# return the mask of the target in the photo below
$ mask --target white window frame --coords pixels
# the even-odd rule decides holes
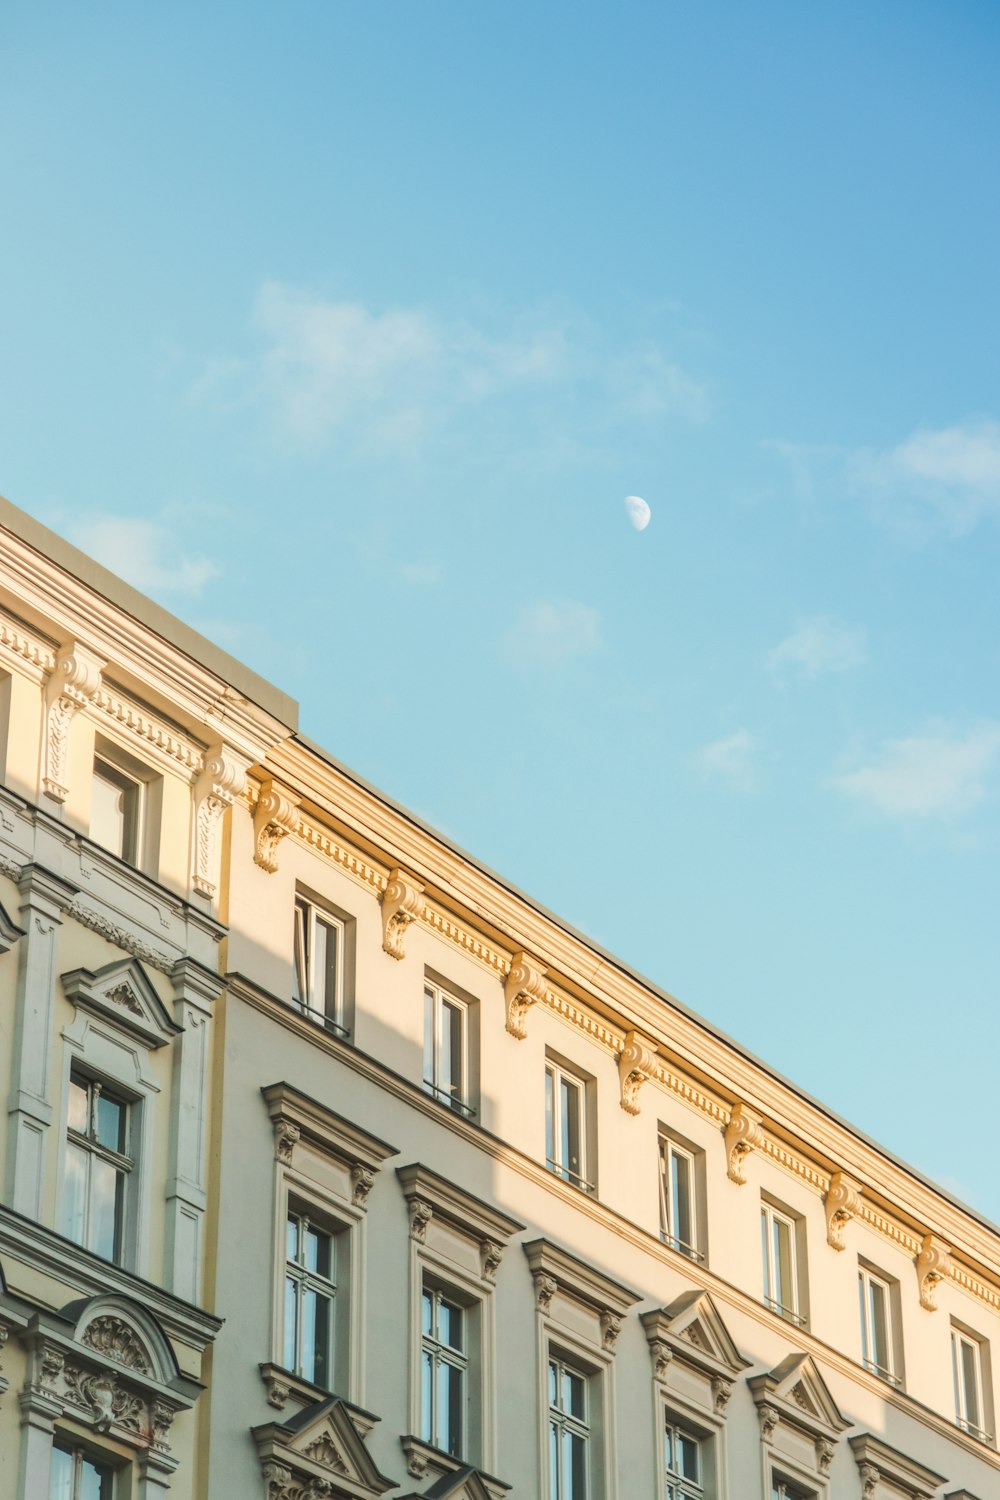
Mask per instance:
[[[53,1459],[57,1451],[68,1455],[72,1461],[71,1487],[68,1500],[81,1500],[83,1492],[80,1483],[83,1462],[90,1463],[94,1469],[105,1471],[101,1476],[101,1492],[99,1500],[116,1500],[117,1477],[120,1467],[104,1460],[103,1456],[98,1456],[67,1437],[53,1441]],[[49,1497],[55,1496],[55,1462],[50,1466]]]
[[[65,1141],[84,1153],[85,1163],[83,1239],[74,1241],[95,1254],[103,1254],[92,1242],[93,1192],[93,1175],[95,1161],[109,1165],[121,1181],[121,1198],[116,1200],[115,1245],[111,1256],[102,1256],[117,1265],[127,1265],[130,1219],[136,1161],[134,1150],[136,1100],[115,1084],[106,1085],[105,1080],[89,1071],[71,1065],[67,1094],[69,1100],[74,1087],[85,1089],[87,1098],[87,1120],[84,1130],[75,1129],[70,1123],[67,1109]],[[125,1151],[121,1151],[102,1144],[98,1139],[97,1124],[100,1096],[105,1092],[124,1112]],[[67,1190],[66,1168],[64,1163],[64,1179],[62,1232],[72,1239],[66,1226]]]
[[[969,1416],[969,1395],[960,1356],[961,1350],[966,1347],[973,1352],[973,1373],[974,1395],[982,1421],[986,1419],[986,1384],[984,1368],[984,1341],[954,1324],[951,1328],[951,1343],[956,1425],[973,1436],[983,1441],[992,1442],[992,1435],[986,1427],[975,1422]]]
[[[450,989],[425,976],[423,994],[424,1016],[423,1071],[422,1079],[424,1089],[441,1103],[466,1118],[474,1117],[476,1112],[470,1101],[470,1005]],[[461,1076],[457,1092],[444,1084],[442,1071],[442,1060],[445,1049],[445,1015],[449,1008],[459,1015],[461,1039],[459,1048]],[[430,1008],[430,1026],[428,1026],[428,1004]]]
[[[895,1327],[892,1284],[887,1278],[871,1269],[865,1263],[859,1263],[859,1296],[862,1354],[862,1364],[871,1373],[897,1387],[902,1384],[897,1368]],[[872,1316],[872,1295],[876,1290],[884,1297],[884,1318],[887,1344],[886,1353],[887,1363],[882,1366],[875,1357],[875,1332]]]
[[[95,749],[92,775],[94,781],[100,780],[117,788],[126,797],[134,799],[131,814],[124,814],[121,847],[115,847],[105,842],[94,828],[92,816],[90,837],[104,849],[134,868],[143,869],[146,852],[147,787],[144,780],[126,768],[105,750],[99,746]],[[128,823],[132,823],[131,840],[133,847],[129,847]]]
[[[587,1082],[577,1073],[552,1057],[547,1057],[545,1065],[545,1162],[547,1169],[559,1178],[589,1193],[595,1192],[595,1186],[590,1177],[590,1154]],[[575,1094],[578,1110],[579,1170],[572,1168],[563,1158],[563,1118],[562,1087],[565,1083]]]
[[[300,890],[295,896],[293,915],[293,1002],[303,1015],[320,1026],[345,1037],[350,1035],[346,1019],[347,927],[345,920]],[[330,997],[329,986],[321,997],[318,993],[319,977],[314,970],[317,947],[317,925],[321,925],[335,933],[336,959],[333,976],[334,995]]]
[[[782,1318],[799,1326],[804,1326],[806,1321],[801,1311],[798,1258],[798,1224],[790,1214],[778,1208],[767,1199],[761,1198],[761,1214],[763,1230],[762,1239],[763,1302],[768,1308]],[[778,1268],[775,1262],[774,1247],[774,1225],[787,1227],[789,1242],[789,1262],[791,1277],[791,1304],[782,1303],[775,1294],[778,1280]]]
[[[309,1205],[296,1202],[290,1196],[286,1213],[286,1243],[282,1339],[282,1364],[294,1375],[321,1389],[334,1391],[339,1374],[338,1332],[342,1324],[338,1320],[346,1288],[339,1286],[341,1263],[345,1259],[344,1231],[331,1224],[324,1216],[311,1212]],[[325,1381],[317,1379],[315,1367],[311,1373],[303,1369],[303,1292],[312,1291],[325,1297],[330,1305],[325,1354],[327,1377]],[[302,1254],[305,1235],[310,1227],[329,1239],[332,1273],[330,1277],[307,1269]],[[293,1361],[289,1362],[288,1287],[290,1281],[299,1289],[295,1301],[295,1326],[292,1342]],[[287,1233],[291,1221],[295,1221],[297,1236],[297,1254],[294,1260],[287,1254]]]
[[[571,1491],[562,1483],[560,1462],[556,1462],[557,1478],[554,1487],[552,1480],[552,1437],[554,1428],[557,1434],[557,1454],[560,1447],[558,1440],[566,1433],[580,1438],[584,1446],[584,1500],[592,1500],[594,1489],[593,1401],[593,1374],[555,1341],[550,1341],[546,1358],[546,1390],[547,1400],[545,1449],[549,1500],[573,1500]],[[564,1410],[551,1396],[551,1383],[553,1366],[559,1372],[567,1370],[582,1381],[584,1394],[584,1416],[579,1418]]]
[[[691,1260],[704,1261],[705,1257],[701,1244],[700,1182],[700,1165],[697,1153],[693,1149],[681,1144],[671,1134],[661,1133],[659,1147],[660,1236],[664,1243]],[[685,1164],[688,1180],[689,1207],[691,1226],[691,1242],[682,1240],[676,1232],[673,1210],[673,1165],[674,1161]]]
[[[664,1458],[666,1500],[711,1500],[708,1485],[710,1477],[706,1472],[706,1446],[711,1440],[693,1430],[668,1407],[664,1406]],[[694,1480],[682,1475],[679,1470],[670,1467],[670,1455],[671,1439],[683,1438],[696,1444],[698,1456],[698,1477]]]
[[[420,1395],[419,1440],[461,1462],[468,1462],[472,1437],[472,1392],[471,1385],[476,1357],[476,1320],[478,1306],[425,1268],[421,1280]],[[458,1371],[461,1409],[457,1449],[442,1443],[437,1377],[441,1366]],[[462,1331],[462,1348],[458,1349],[445,1343],[438,1334],[437,1315],[441,1301],[459,1312]],[[423,1376],[425,1360],[429,1357],[432,1372],[428,1407]],[[423,1307],[425,1299],[430,1299],[432,1311],[431,1328],[429,1332],[423,1327]]]
[[[772,1469],[770,1476],[770,1487],[769,1500],[814,1500],[817,1493],[815,1489],[803,1487],[797,1480],[786,1478],[783,1474]]]

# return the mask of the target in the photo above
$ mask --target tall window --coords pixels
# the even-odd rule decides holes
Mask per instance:
[[[982,1363],[982,1350],[980,1342],[953,1326],[951,1334],[956,1420],[960,1427],[978,1437],[987,1438],[984,1417]]]
[[[100,756],[95,756],[92,787],[90,838],[134,866],[138,866],[142,855],[141,836],[144,786],[142,782]]]
[[[765,1304],[780,1315],[796,1323],[805,1321],[799,1315],[796,1265],[795,1224],[793,1220],[768,1203],[761,1203],[761,1220],[763,1277],[763,1295]]]
[[[130,1154],[130,1131],[132,1106],[97,1080],[73,1073],[70,1080],[65,1175],[63,1230],[67,1237],[106,1258],[121,1263],[123,1256],[127,1183],[133,1164]]]
[[[668,1413],[666,1425],[666,1500],[701,1500],[705,1497],[702,1441],[677,1425]]]
[[[890,1287],[883,1279],[862,1266],[859,1270],[859,1290],[863,1363],[869,1370],[894,1384],[898,1384],[894,1365]]]
[[[421,1391],[421,1439],[456,1457],[463,1457],[466,1441],[465,1424],[468,1378],[468,1319],[466,1310],[440,1290],[425,1284],[422,1294]]]
[[[661,1141],[660,1201],[662,1238],[672,1247],[693,1258],[700,1258],[697,1240],[695,1159],[691,1153],[670,1140]]]
[[[340,1031],[344,1031],[344,926],[341,921],[303,897],[297,897],[295,901],[293,999],[308,1017],[318,1023]]]
[[[546,1065],[545,1081],[546,1125],[546,1166],[553,1172],[565,1180],[583,1188],[588,1188],[585,1142],[585,1088],[581,1080],[551,1062]]]
[[[334,1314],[336,1290],[336,1236],[312,1223],[306,1214],[290,1210],[287,1218],[284,1341],[284,1363],[286,1368],[324,1389],[332,1389],[333,1369]]]
[[[588,1405],[588,1380],[586,1375],[562,1358],[549,1357],[549,1500],[588,1500],[591,1432]]]
[[[50,1477],[49,1500],[112,1500],[114,1479],[113,1472],[109,1467],[95,1462],[80,1449],[68,1449],[57,1446],[52,1449]]]
[[[424,990],[424,1042],[423,1079],[426,1090],[460,1113],[470,1116],[473,1112],[467,1101],[467,1008],[461,1001],[435,985],[427,983]]]
[[[799,1486],[783,1479],[778,1476],[772,1476],[772,1500],[812,1500],[811,1494]]]

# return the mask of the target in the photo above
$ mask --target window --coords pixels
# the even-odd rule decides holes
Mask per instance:
[[[422,1292],[421,1351],[421,1440],[457,1458],[464,1456],[466,1444],[466,1414],[468,1375],[468,1312],[447,1293],[425,1282]]]
[[[142,858],[141,838],[143,814],[144,786],[142,781],[100,755],[95,755],[92,788],[90,838],[137,868]]]
[[[866,1267],[862,1265],[859,1269],[859,1291],[863,1365],[873,1373],[895,1385],[900,1384],[895,1367],[893,1344],[893,1321],[890,1284]]]
[[[588,1377],[564,1358],[550,1355],[548,1367],[549,1379],[549,1500],[589,1500],[590,1432]]]
[[[812,1500],[811,1493],[775,1474],[772,1478],[772,1500]]]
[[[983,1353],[980,1341],[953,1325],[951,1332],[953,1372],[955,1396],[956,1422],[964,1430],[978,1438],[989,1440],[989,1434],[985,1426],[983,1391]]]
[[[705,1493],[704,1457],[702,1440],[676,1424],[668,1413],[666,1424],[666,1500],[703,1500]]]
[[[696,1160],[694,1154],[671,1139],[665,1138],[660,1141],[660,1207],[661,1237],[668,1245],[693,1259],[704,1259],[698,1247],[699,1230],[697,1204]]]
[[[467,1008],[464,1003],[438,986],[428,982],[424,989],[424,1045],[423,1078],[425,1089],[464,1116],[475,1113],[467,1102],[468,1046]]]
[[[80,1449],[68,1449],[57,1446],[53,1448],[50,1475],[49,1500],[112,1500],[114,1475],[110,1468],[96,1462]]]
[[[307,1214],[290,1209],[287,1217],[284,1332],[284,1364],[287,1369],[322,1388],[332,1390],[337,1237],[311,1221]]]
[[[769,1203],[765,1202],[761,1206],[762,1259],[763,1269],[763,1298],[766,1305],[786,1319],[802,1325],[805,1321],[799,1312],[798,1278],[796,1263],[796,1227],[793,1219]]]
[[[294,934],[293,1000],[307,1017],[328,1028],[346,1034],[344,1018],[345,972],[345,925],[341,920],[299,895],[295,900]]]
[[[583,1081],[551,1061],[546,1066],[545,1084],[546,1126],[546,1166],[564,1180],[589,1191],[593,1185],[586,1178],[587,1167],[585,1145],[585,1086]]]
[[[134,1164],[130,1154],[131,1105],[97,1080],[74,1073],[70,1076],[67,1140],[65,1166],[65,1197],[63,1231],[69,1238],[112,1261],[122,1262],[123,1256],[125,1206],[129,1174]]]

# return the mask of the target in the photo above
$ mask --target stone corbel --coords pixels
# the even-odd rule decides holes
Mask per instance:
[[[499,1267],[502,1261],[504,1246],[500,1241],[485,1236],[480,1242],[480,1259],[481,1275],[484,1281],[495,1284]]]
[[[766,1444],[770,1444],[779,1420],[779,1414],[776,1408],[768,1403],[758,1406],[758,1416],[760,1424],[762,1441]]]
[[[848,1224],[861,1210],[862,1202],[860,1189],[839,1170],[832,1175],[830,1187],[825,1197],[827,1225],[827,1240],[830,1247],[841,1252],[845,1247],[845,1231]]]
[[[367,1210],[368,1197],[375,1181],[375,1171],[363,1162],[354,1162],[350,1168],[350,1178],[352,1189],[352,1202],[354,1206],[363,1210]]]
[[[727,1155],[727,1175],[730,1180],[739,1185],[746,1183],[745,1158],[764,1141],[761,1126],[761,1118],[748,1109],[742,1102],[738,1102],[733,1108],[725,1133],[725,1144]]]
[[[866,1463],[859,1465],[859,1475],[862,1485],[862,1500],[874,1500],[880,1475],[879,1471],[875,1466]]]
[[[418,1197],[411,1197],[408,1202],[410,1223],[410,1237],[420,1243],[425,1243],[427,1227],[433,1217],[433,1208],[430,1203]]]
[[[69,792],[66,783],[70,723],[77,712],[94,697],[100,685],[104,662],[87,649],[74,642],[59,648],[53,670],[46,681],[43,729],[43,760],[42,777],[44,791],[57,802],[64,802]]]
[[[835,1445],[831,1440],[821,1437],[816,1440],[815,1451],[818,1471],[821,1477],[827,1477],[836,1451]]]
[[[602,1347],[605,1352],[614,1354],[623,1323],[623,1317],[607,1308],[599,1313],[599,1324],[601,1332]]]
[[[673,1351],[670,1346],[665,1340],[654,1337],[649,1337],[649,1346],[653,1369],[654,1379],[660,1382],[665,1382],[670,1364],[673,1358]]]
[[[711,1387],[714,1411],[718,1415],[723,1416],[733,1391],[733,1382],[722,1375],[712,1375],[711,1380]]]
[[[225,745],[217,744],[206,755],[203,769],[195,782],[193,792],[193,809],[194,823],[192,883],[195,890],[210,898],[214,896],[217,888],[218,856],[218,829],[224,812],[244,790],[249,762]]]
[[[547,1316],[550,1310],[552,1299],[558,1288],[556,1280],[551,1276],[543,1272],[534,1272],[533,1278],[537,1311]]]
[[[301,1136],[300,1126],[291,1120],[279,1115],[273,1123],[275,1142],[275,1158],[283,1167],[292,1165],[294,1148]]]
[[[950,1248],[942,1241],[929,1232],[924,1238],[920,1251],[916,1259],[920,1305],[928,1311],[937,1310],[938,1285],[951,1274]]]
[[[403,939],[407,928],[422,913],[424,886],[413,877],[396,868],[391,872],[387,886],[381,898],[383,931],[383,951],[393,958],[400,961],[404,956]]]
[[[269,874],[277,871],[276,849],[281,839],[298,827],[297,809],[300,801],[291,791],[269,779],[262,784],[254,813],[254,862]]]
[[[638,1095],[643,1082],[656,1076],[657,1066],[656,1044],[631,1029],[626,1035],[625,1044],[618,1058],[618,1064],[621,1094],[620,1101],[621,1109],[632,1115],[639,1115]]]
[[[522,951],[514,954],[505,983],[506,1030],[518,1040],[526,1038],[526,1016],[530,1007],[545,996],[547,989],[545,982],[546,970]]]

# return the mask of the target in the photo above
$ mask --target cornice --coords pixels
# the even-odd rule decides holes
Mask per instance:
[[[471,1194],[459,1189],[449,1180],[418,1162],[395,1168],[405,1198],[411,1202],[417,1200],[429,1204],[435,1214],[465,1233],[505,1241],[526,1228],[524,1224]]]

